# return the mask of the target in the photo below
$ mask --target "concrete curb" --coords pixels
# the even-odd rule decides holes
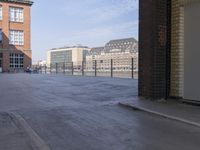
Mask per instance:
[[[155,111],[139,106],[133,105],[135,104],[131,104],[120,102],[119,101],[119,105],[125,107],[131,108],[135,110],[141,111],[155,115],[165,118],[180,122],[185,123],[189,125],[192,125],[200,128],[200,123],[195,122],[180,118],[181,117],[177,117],[169,115]]]
[[[14,119],[12,120],[16,123],[17,123],[24,132],[28,136],[30,141],[29,141],[31,145],[33,150],[50,150],[50,149],[47,145],[40,137],[28,124],[19,114],[12,112],[8,114]]]

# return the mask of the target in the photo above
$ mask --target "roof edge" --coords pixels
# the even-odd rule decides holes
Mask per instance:
[[[4,2],[17,3],[23,4],[30,5],[30,6],[33,5],[34,2],[30,0],[0,0],[0,2]]]

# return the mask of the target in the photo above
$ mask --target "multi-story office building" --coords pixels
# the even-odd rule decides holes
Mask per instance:
[[[30,30],[30,8],[33,3],[32,1],[28,0],[1,0],[0,3],[0,71],[8,72],[11,71],[22,71],[31,65],[32,51],[31,53]]]
[[[65,63],[69,63],[73,62],[75,66],[77,64],[82,64],[83,60],[84,62],[86,58],[86,55],[90,49],[88,47],[82,46],[73,46],[75,47],[70,47],[56,48],[52,49],[47,52],[47,66],[58,64]]]
[[[94,69],[95,61],[96,61],[98,69],[105,71],[110,71],[111,63],[111,58],[113,62],[113,70],[118,71],[127,71],[131,69],[132,69],[132,62],[133,60],[134,70],[136,73],[138,70],[138,42],[133,38],[128,38],[126,39],[112,40],[105,45],[105,47],[102,47],[92,48],[90,52],[86,57],[87,67],[88,70],[93,69]],[[94,63],[89,63],[92,62]]]

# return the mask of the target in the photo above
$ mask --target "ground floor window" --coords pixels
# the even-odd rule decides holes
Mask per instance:
[[[12,54],[14,53],[10,54],[10,68],[23,68],[24,66],[23,67],[24,59],[24,55],[22,54]]]

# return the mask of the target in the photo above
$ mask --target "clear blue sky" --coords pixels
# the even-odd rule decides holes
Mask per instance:
[[[124,38],[129,37],[133,37],[138,38],[138,0],[34,0],[34,4],[32,7],[32,39],[33,61],[43,60],[46,59],[46,51],[52,48],[66,46],[71,46],[79,44],[91,47],[102,46],[107,42],[112,39]]]

